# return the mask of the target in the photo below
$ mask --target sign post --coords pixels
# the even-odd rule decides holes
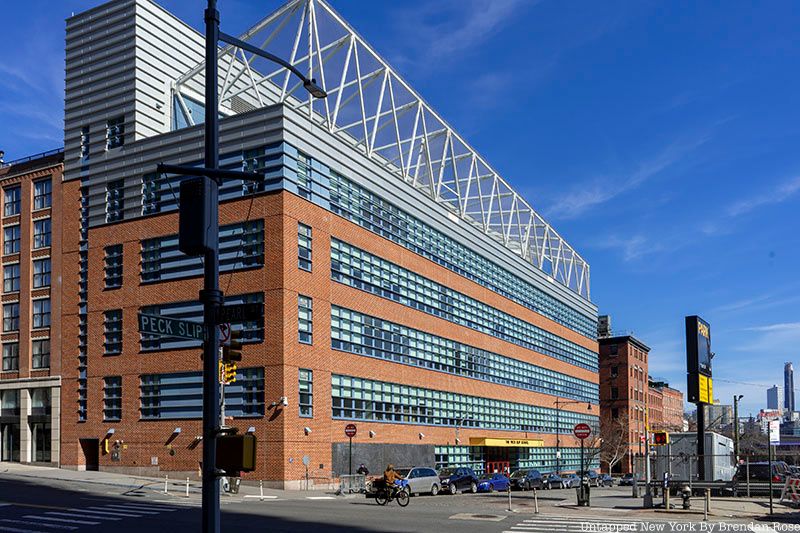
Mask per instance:
[[[773,457],[773,446],[780,445],[780,420],[773,420],[769,422],[769,445],[768,449],[769,475],[769,491],[770,515],[773,515],[773,477],[772,473]]]
[[[588,478],[588,474],[586,471],[584,461],[584,440],[591,435],[591,429],[589,425],[584,423],[577,423],[573,429],[573,433],[581,442],[580,466],[581,472],[581,478],[579,492],[579,505],[588,505],[589,500],[588,493],[588,480],[585,485],[583,480]]]
[[[345,434],[349,439],[349,475],[352,475],[352,442],[353,438],[357,433],[357,427],[354,423],[350,423],[345,426]]]
[[[698,477],[700,481],[705,481],[705,404],[713,404],[712,359],[715,355],[711,350],[710,325],[698,316],[694,315],[685,317],[685,324],[687,359],[687,389],[688,401],[697,405],[697,441]]]

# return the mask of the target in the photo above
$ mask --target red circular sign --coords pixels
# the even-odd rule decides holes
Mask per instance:
[[[355,424],[351,423],[346,425],[345,430],[345,435],[350,438],[354,437],[355,436],[357,432],[357,428]]]
[[[589,437],[591,433],[591,429],[589,425],[584,423],[579,423],[574,426],[573,431],[574,435],[579,439],[583,440]]]

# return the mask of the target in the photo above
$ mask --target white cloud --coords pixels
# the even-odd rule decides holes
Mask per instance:
[[[796,177],[779,184],[778,186],[767,192],[757,196],[741,200],[729,206],[727,210],[727,215],[731,217],[736,217],[750,212],[758,208],[769,205],[781,203],[787,200],[796,194],[800,189],[800,177]]]
[[[668,145],[654,156],[639,163],[635,169],[626,176],[616,176],[612,178],[604,176],[581,183],[572,188],[571,192],[557,200],[546,212],[549,218],[560,219],[569,219],[578,217],[594,207],[605,203],[631,190],[635,189],[683,159],[696,149],[710,140],[710,134],[705,132],[693,137],[680,139]]]

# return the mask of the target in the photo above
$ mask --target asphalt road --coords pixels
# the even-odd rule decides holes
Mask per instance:
[[[559,507],[560,503],[574,503],[574,490],[540,491],[541,514],[535,515],[532,493],[514,493],[512,504],[517,513],[507,513],[507,496],[503,493],[472,495],[468,494],[414,497],[405,509],[392,502],[384,508],[361,496],[337,497],[320,493],[297,493],[261,500],[257,497],[222,496],[222,531],[227,532],[399,532],[464,531],[483,533],[630,531],[689,531],[693,529],[671,527],[667,519],[641,521],[624,509],[595,509],[580,517],[570,516],[571,509]],[[0,479],[0,532],[67,532],[71,531],[166,532],[200,531],[200,494],[192,493],[188,499],[181,494],[162,494],[155,485],[130,488],[79,481],[47,480],[3,475]],[[625,498],[626,491],[614,488],[593,491],[593,498],[610,498],[633,505],[634,501]],[[662,528],[651,529],[651,524],[663,524]]]

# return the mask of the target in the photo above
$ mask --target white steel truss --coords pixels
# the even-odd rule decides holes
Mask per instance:
[[[586,298],[590,298],[590,268],[584,259],[455,131],[323,0],[292,0],[241,35],[240,39],[284,58],[318,83],[328,94],[327,99],[313,99],[287,70],[266,62],[259,57],[232,46],[221,48],[219,53],[220,69],[220,113],[230,115],[279,102],[298,109],[312,121],[346,141],[410,185],[422,191],[453,214],[470,223],[518,254],[555,280]],[[181,112],[189,124],[194,123],[188,106],[203,102],[204,66],[201,62],[174,83],[174,112]]]

